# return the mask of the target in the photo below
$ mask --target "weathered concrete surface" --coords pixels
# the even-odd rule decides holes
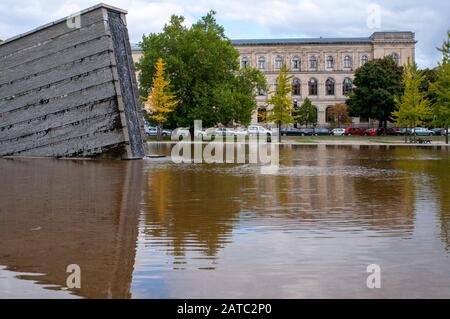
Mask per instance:
[[[0,45],[0,156],[86,157],[94,157],[98,156],[128,159],[139,159],[145,156],[147,148],[144,139],[142,113],[137,91],[137,86],[125,18],[126,12],[107,5],[101,4],[83,11],[79,15],[57,21],[6,41]]]

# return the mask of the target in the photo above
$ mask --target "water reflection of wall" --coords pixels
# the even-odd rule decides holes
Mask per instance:
[[[103,162],[20,159],[22,160],[0,160],[1,179],[0,188],[0,265],[5,265],[8,270],[44,274],[37,277],[27,277],[48,285],[66,286],[66,267],[70,264],[79,264],[82,272],[82,288],[73,292],[83,297],[96,298],[130,298],[130,285],[134,263],[138,225],[138,217],[142,186],[142,162]]]

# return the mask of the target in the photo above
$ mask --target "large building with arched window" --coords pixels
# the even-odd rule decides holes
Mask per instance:
[[[259,69],[265,74],[268,85],[268,91],[259,91],[257,97],[258,105],[252,118],[253,124],[265,122],[269,95],[275,90],[278,73],[283,64],[287,64],[292,81],[292,105],[300,106],[307,96],[317,108],[318,125],[324,127],[334,125],[333,118],[330,114],[330,107],[338,103],[345,103],[348,95],[352,91],[355,71],[370,60],[380,58],[390,54],[399,65],[403,65],[410,59],[411,63],[415,61],[415,36],[413,32],[375,32],[369,37],[331,38],[303,38],[232,40],[233,45],[240,53],[239,60],[241,67],[251,66]],[[353,125],[365,127],[373,124],[370,119],[354,118]],[[138,61],[142,55],[139,47],[132,46],[134,61]]]
[[[292,81],[292,104],[300,106],[307,96],[317,108],[318,120],[318,125],[324,127],[333,125],[333,118],[329,113],[330,107],[338,103],[344,103],[352,90],[355,71],[369,60],[391,55],[399,65],[403,65],[409,58],[413,63],[415,59],[415,35],[411,32],[376,32],[369,37],[341,38],[331,38],[269,39],[231,40],[234,45],[240,53],[241,68],[247,65],[259,68],[266,76],[268,85],[268,92],[258,92],[258,107],[253,117],[253,122],[264,121],[264,116],[258,115],[258,110],[265,112],[268,99],[275,86],[278,73],[283,64],[287,64]],[[369,119],[359,118],[353,118],[353,126],[366,126],[373,125]]]

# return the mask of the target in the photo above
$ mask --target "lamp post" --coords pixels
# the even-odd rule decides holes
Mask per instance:
[[[298,104],[298,100],[296,99],[294,99],[294,104],[293,109],[294,107],[294,111],[293,113],[295,117],[299,116],[298,115],[298,108],[299,110]],[[296,118],[296,124],[295,122],[294,127],[297,128],[298,128],[298,122]]]

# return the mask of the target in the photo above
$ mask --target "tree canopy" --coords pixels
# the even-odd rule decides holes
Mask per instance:
[[[404,126],[414,128],[425,120],[431,116],[431,104],[427,97],[427,93],[420,90],[425,77],[424,72],[419,71],[416,64],[411,64],[409,60],[405,67],[403,75],[402,83],[404,87],[404,91],[402,95],[394,98],[396,109],[392,114],[392,116],[398,126]]]
[[[450,124],[450,30],[447,35],[447,39],[444,43],[442,47],[439,51],[443,53],[442,61],[436,70],[436,81],[430,84],[430,88],[431,92],[433,92],[435,99],[434,98],[433,111],[435,125],[443,126],[446,130],[446,142],[448,145],[448,128]]]
[[[193,120],[202,120],[204,126],[212,126],[221,123],[225,125],[234,122],[249,124],[251,119],[251,115],[256,107],[256,89],[265,89],[265,78],[261,72],[248,66],[241,70],[238,61],[239,53],[233,46],[231,42],[224,34],[224,28],[217,23],[215,17],[215,12],[211,11],[190,27],[184,27],[184,17],[174,15],[161,33],[155,33],[145,36],[140,44],[143,51],[143,56],[137,64],[137,68],[140,72],[139,79],[142,92],[140,94],[145,96],[151,87],[152,79],[156,71],[154,62],[159,58],[163,58],[166,64],[166,72],[180,102],[168,119],[173,126],[182,126],[193,127]]]
[[[268,114],[267,120],[276,123],[279,131],[279,138],[281,138],[281,126],[284,124],[294,123],[295,119],[292,114],[292,102],[290,96],[292,88],[291,81],[292,77],[287,75],[287,68],[284,63],[279,72],[277,79],[277,84],[274,91],[272,97],[268,101],[268,105],[272,105],[272,109],[268,111],[269,115]]]
[[[151,119],[152,119],[158,123],[158,140],[160,137],[162,124],[164,124],[168,119],[168,114],[172,113],[179,102],[174,94],[171,93],[170,88],[170,80],[167,80],[165,76],[165,65],[163,59],[159,58],[156,64],[156,71],[152,83],[152,87],[148,97],[144,98],[145,104],[145,109]]]
[[[317,109],[312,103],[310,99],[306,97],[300,108],[298,109],[296,118],[299,123],[308,127],[308,124],[313,124],[313,125],[317,123]]]
[[[402,94],[402,67],[397,66],[391,56],[385,58],[369,61],[356,71],[354,82],[355,87],[346,103],[348,107],[349,114],[354,117],[363,117],[377,119],[380,121],[380,126],[386,126],[391,114],[395,108],[394,97]]]

